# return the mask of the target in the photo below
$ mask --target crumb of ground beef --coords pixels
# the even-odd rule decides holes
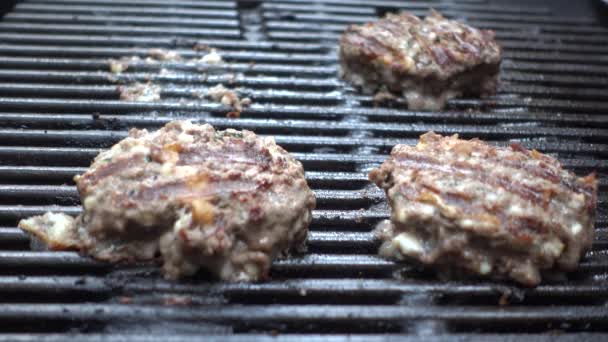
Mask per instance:
[[[243,108],[251,105],[251,99],[247,97],[240,99],[236,92],[223,86],[222,83],[208,89],[207,96],[211,99],[216,102],[222,103],[224,105],[234,108],[236,112],[241,112]]]
[[[175,121],[154,132],[132,129],[127,137],[97,156],[88,170],[75,178],[83,206],[83,213],[76,218],[60,213],[50,213],[21,220],[19,227],[43,242],[52,250],[78,250],[83,254],[108,262],[162,261],[164,277],[175,279],[192,275],[202,268],[225,281],[254,281],[267,279],[273,259],[287,256],[291,251],[303,251],[315,202],[314,194],[307,185],[302,164],[276,143],[272,137],[260,137],[249,131],[215,130],[212,126],[195,124],[188,121]]]
[[[211,51],[200,59],[200,62],[210,64],[217,64],[222,63],[224,62],[221,55],[214,49],[211,49]]]
[[[182,60],[182,59],[181,55],[174,51],[156,48],[148,50],[147,55],[151,58],[158,61],[173,61]]]
[[[116,88],[119,94],[121,100],[128,101],[151,102],[160,100],[160,96],[161,88],[157,85],[147,82],[149,83],[137,83],[126,85],[121,85]]]

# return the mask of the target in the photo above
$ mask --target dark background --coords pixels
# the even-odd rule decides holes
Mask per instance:
[[[596,5],[603,2],[602,0],[489,0],[489,3],[502,4],[510,4],[514,6],[542,6],[551,7],[556,15],[575,16],[585,16],[594,15],[597,10]],[[6,12],[18,0],[0,0],[0,13]]]
[[[489,3],[493,4],[510,5],[519,7],[532,6],[538,6],[549,7],[555,15],[570,17],[596,17],[603,25],[608,25],[608,0],[488,0]],[[0,16],[10,10],[14,4],[20,0],[0,0]]]
[[[539,6],[550,7],[555,15],[562,16],[591,16],[598,15],[599,8],[603,2],[602,0],[489,0],[490,3],[499,4],[508,4],[519,7],[532,6]]]

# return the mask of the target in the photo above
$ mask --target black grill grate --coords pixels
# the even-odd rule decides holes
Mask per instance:
[[[591,19],[555,17],[547,8],[500,6],[483,0],[434,0],[410,2],[347,0],[209,1],[174,0],[26,0],[0,20],[0,341],[19,339],[23,341],[193,340],[207,334],[206,340],[273,340],[276,333],[293,341],[340,340],[352,333],[351,340],[452,338],[457,340],[552,339],[608,339],[608,209],[604,192],[608,184],[608,46],[608,31]],[[305,164],[308,179],[318,198],[306,256],[275,262],[269,283],[251,284],[208,283],[204,277],[184,283],[165,282],[151,267],[110,267],[73,254],[30,251],[28,237],[14,226],[19,218],[52,210],[76,214],[80,209],[72,177],[89,165],[91,158],[123,137],[130,126],[156,128],[175,118],[187,118],[221,127],[249,128],[262,135],[271,135]],[[490,282],[438,282],[432,275],[379,259],[370,229],[389,214],[381,192],[367,182],[366,171],[381,162],[395,143],[414,143],[418,135],[429,130],[485,139],[502,146],[513,140],[560,157],[565,166],[581,174],[595,169],[601,178],[596,243],[579,268],[566,279],[550,280],[536,289],[521,289]],[[450,101],[448,112],[411,112],[398,107],[375,107],[370,97],[360,95],[337,78],[336,39],[347,24],[372,20],[383,13],[407,8],[422,16],[430,6],[480,27],[494,28],[505,49],[500,93],[489,100],[463,99]],[[205,71],[183,61],[160,64],[135,63],[122,75],[110,75],[108,59],[132,55],[145,56],[150,47],[172,49],[189,59],[198,55],[191,47],[197,43],[217,47],[228,64]],[[183,99],[220,82],[230,82],[255,103],[237,120],[225,119],[227,109],[217,104]],[[120,102],[115,84],[149,80],[162,86],[162,101],[150,103]],[[498,307],[500,297],[508,298],[510,306]]]

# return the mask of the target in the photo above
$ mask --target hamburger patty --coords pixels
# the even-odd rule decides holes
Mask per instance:
[[[51,250],[76,249],[97,259],[111,262],[153,260],[160,252],[165,276],[173,279],[193,274],[203,267],[223,280],[240,281],[260,280],[267,277],[273,259],[286,255],[289,250],[301,250],[304,246],[315,198],[306,182],[302,165],[270,138],[259,138],[253,132],[232,130],[216,131],[211,125],[198,125],[185,121],[174,121],[155,132],[132,129],[128,137],[97,156],[88,171],[75,178],[84,209],[78,218],[53,213],[22,220],[18,226],[44,241]]]
[[[341,37],[339,55],[343,78],[369,94],[386,90],[400,94],[407,100],[409,109],[416,110],[438,110],[444,107],[448,99],[464,95],[488,96],[496,92],[501,55],[501,49],[494,39],[494,31],[479,30],[454,20],[448,20],[436,11],[432,12],[423,20],[410,13],[390,14],[375,22],[350,26]]]
[[[597,182],[594,174],[581,178],[563,169],[557,160],[534,150],[530,151],[515,143],[507,148],[493,147],[479,140],[460,140],[457,136],[445,137],[430,132],[422,135],[417,146],[398,145],[393,148],[391,155],[380,167],[369,174],[369,179],[385,190],[392,210],[391,220],[380,223],[374,232],[382,242],[379,252],[382,256],[399,260],[410,258],[437,269],[444,274],[452,272],[488,276],[497,279],[511,279],[528,286],[540,284],[542,270],[569,271],[576,268],[581,257],[590,247],[593,241],[597,188]]]

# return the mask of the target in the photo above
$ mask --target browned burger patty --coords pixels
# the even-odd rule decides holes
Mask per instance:
[[[510,148],[497,148],[478,140],[460,140],[457,136],[445,137],[430,132],[422,135],[417,146],[396,145],[389,158],[369,175],[369,179],[385,190],[392,210],[391,220],[380,223],[375,232],[382,243],[379,251],[382,256],[399,260],[409,258],[434,267],[443,273],[455,271],[500,279],[508,278],[531,287],[540,283],[542,270],[567,271],[575,269],[582,255],[590,248],[593,239],[597,189],[597,184],[594,174],[581,178],[563,169],[557,160],[534,150],[530,151],[514,143]]]
[[[493,31],[479,30],[459,22],[446,19],[436,11],[431,11],[430,15],[423,20],[410,13],[390,14],[375,22],[350,26],[341,37],[339,54],[343,77],[369,94],[385,89],[402,95],[407,100],[409,108],[415,110],[438,110],[444,107],[447,100],[464,94],[484,96],[495,94],[501,58],[501,49],[495,40]]]
[[[51,213],[23,220],[19,223],[20,227],[46,242],[51,249],[76,249],[97,259],[113,262],[154,259],[159,252],[164,262],[163,271],[167,278],[177,278],[193,274],[203,267],[224,280],[239,281],[260,280],[266,278],[273,259],[286,254],[290,250],[304,247],[315,199],[306,182],[302,165],[271,139],[258,137],[253,132],[232,130],[216,131],[211,125],[198,125],[185,121],[174,121],[155,132],[133,129],[127,138],[97,156],[88,171],[75,178],[83,205],[84,212],[75,219],[66,215]]]

